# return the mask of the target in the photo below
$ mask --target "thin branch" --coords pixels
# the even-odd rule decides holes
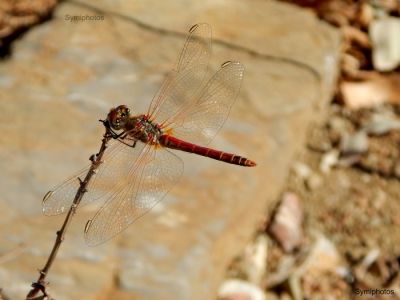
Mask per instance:
[[[61,229],[57,231],[57,236],[51,252],[45,265],[39,272],[39,277],[37,281],[32,284],[32,288],[28,294],[26,300],[41,299],[42,297],[36,298],[38,293],[42,292],[43,298],[50,299],[51,298],[46,289],[47,283],[45,280],[48,273],[55,259],[59,249],[64,239],[66,231],[80,203],[83,196],[87,191],[87,187],[92,177],[101,163],[101,160],[105,151],[107,147],[108,142],[113,136],[109,128],[104,121],[101,122],[105,125],[106,131],[103,137],[101,146],[98,154],[94,155],[90,157],[92,164],[88,172],[83,180],[79,178],[80,184],[72,204],[67,214]]]

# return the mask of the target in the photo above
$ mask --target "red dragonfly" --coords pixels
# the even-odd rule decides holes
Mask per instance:
[[[240,62],[226,62],[211,78],[207,77],[208,64],[211,48],[211,27],[207,24],[197,24],[191,28],[178,62],[176,69],[170,72],[152,101],[147,114],[132,115],[128,107],[123,105],[111,109],[104,123],[112,132],[114,136],[104,154],[103,161],[89,183],[80,205],[84,205],[100,199],[105,202],[85,228],[85,240],[88,245],[98,245],[115,236],[148,211],[165,196],[172,186],[176,184],[183,172],[183,161],[168,149],[185,151],[236,165],[253,167],[256,163],[244,157],[205,147],[212,140],[224,123],[239,92],[243,76],[244,68]],[[43,200],[43,210],[46,215],[55,215],[68,211],[79,185],[78,179],[85,175],[89,170],[88,166],[48,193]]]

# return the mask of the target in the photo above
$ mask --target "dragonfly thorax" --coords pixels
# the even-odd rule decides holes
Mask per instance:
[[[158,125],[150,120],[146,115],[140,115],[136,116],[131,116],[125,127],[125,129],[129,136],[130,136],[145,143],[157,143],[159,138],[162,134],[162,131]]]
[[[146,115],[142,115],[132,116],[129,109],[126,105],[122,105],[111,109],[107,117],[107,121],[112,129],[117,131],[122,130],[129,136],[134,138],[135,140],[139,140],[145,143],[156,143],[158,139],[162,134],[162,132],[159,126],[151,121],[149,119]]]

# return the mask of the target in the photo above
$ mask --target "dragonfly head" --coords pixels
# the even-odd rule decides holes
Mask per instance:
[[[107,119],[112,129],[117,130],[123,129],[128,121],[130,116],[130,109],[125,105],[121,105],[115,108],[112,108],[108,114]]]

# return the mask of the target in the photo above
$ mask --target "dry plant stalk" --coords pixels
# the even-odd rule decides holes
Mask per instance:
[[[57,232],[57,236],[51,252],[43,269],[39,270],[40,275],[37,281],[32,284],[32,288],[26,298],[27,300],[40,299],[52,299],[46,289],[48,284],[45,280],[48,273],[55,259],[59,249],[64,239],[66,231],[80,203],[82,198],[87,190],[86,188],[97,169],[102,162],[101,160],[106,149],[108,141],[114,137],[109,128],[105,125],[106,131],[103,136],[102,143],[99,151],[97,154],[90,157],[92,164],[83,181],[79,178],[80,184],[72,204],[68,212],[61,228]],[[36,297],[41,290],[43,296]]]

